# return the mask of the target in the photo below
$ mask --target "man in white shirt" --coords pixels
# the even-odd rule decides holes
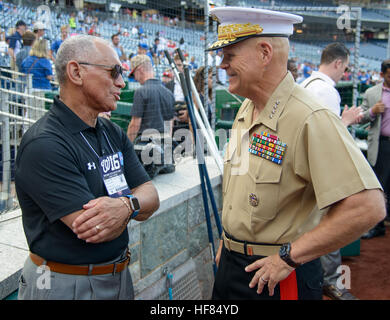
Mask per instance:
[[[344,73],[348,68],[349,60],[349,51],[342,43],[331,43],[322,52],[320,65],[318,71],[313,71],[310,77],[306,79],[300,84],[302,87],[310,89],[310,92],[317,96],[328,108],[336,114],[340,116],[340,108],[341,98],[339,93],[335,87],[342,77]],[[344,110],[341,116],[343,123],[347,126],[360,122],[362,109],[354,106],[350,108],[345,104]]]
[[[331,43],[322,52],[320,65],[318,71],[313,71],[310,77],[303,81],[300,85],[307,89],[321,100],[322,104],[328,107],[335,114],[340,115],[340,108],[341,98],[339,93],[335,87],[337,83],[342,77],[344,73],[348,68],[350,52],[342,43]],[[341,255],[339,249],[320,258],[324,273],[324,281],[323,290],[324,294],[335,300],[353,300],[357,299],[347,289],[338,287],[337,280],[340,275],[337,270],[341,263]],[[350,108],[346,105],[342,114],[341,119],[345,126],[360,122],[363,115],[361,108],[354,106]]]

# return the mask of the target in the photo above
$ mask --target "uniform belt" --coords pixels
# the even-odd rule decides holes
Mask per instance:
[[[230,251],[232,251],[251,256],[254,255],[264,256],[268,256],[273,255],[279,253],[281,245],[268,244],[258,244],[248,243],[244,241],[237,241],[227,237],[224,231],[223,235],[223,239],[225,247]]]
[[[388,136],[386,136],[380,135],[380,140],[389,141],[390,141],[390,137]]]
[[[112,273],[113,275],[122,271],[126,268],[130,261],[130,251],[127,251],[126,258],[122,261],[110,264],[104,265],[89,265],[84,266],[65,264],[51,261],[47,261],[43,258],[33,253],[30,253],[30,257],[34,264],[38,266],[45,265],[49,267],[50,271],[59,273],[75,275],[99,275],[108,274]]]

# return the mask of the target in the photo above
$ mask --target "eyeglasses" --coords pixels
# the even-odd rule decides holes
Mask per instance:
[[[96,64],[85,62],[77,62],[82,65],[86,65],[102,67],[110,69],[111,73],[111,77],[115,80],[121,75],[123,79],[123,69],[121,65],[117,64],[113,66],[104,65],[100,64]]]
[[[134,70],[131,71],[129,75],[129,78],[134,79],[136,70],[141,66],[139,65],[135,67]]]

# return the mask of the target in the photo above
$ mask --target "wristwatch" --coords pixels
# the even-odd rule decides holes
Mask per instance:
[[[284,261],[290,266],[294,268],[296,268],[300,266],[301,264],[295,262],[291,259],[290,255],[291,247],[291,243],[286,243],[281,246],[279,253],[280,258]]]
[[[130,219],[131,219],[135,218],[138,214],[140,209],[140,205],[138,199],[132,194],[130,194],[125,196],[129,198],[130,205],[133,211],[132,215],[131,213]]]

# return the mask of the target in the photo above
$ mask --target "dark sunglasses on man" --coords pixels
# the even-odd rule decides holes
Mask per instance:
[[[121,75],[123,79],[123,69],[121,65],[117,64],[116,64],[112,66],[99,64],[95,64],[86,62],[77,62],[82,65],[86,65],[102,67],[109,69],[111,71],[111,75],[114,80],[116,80],[119,76],[120,75]]]

